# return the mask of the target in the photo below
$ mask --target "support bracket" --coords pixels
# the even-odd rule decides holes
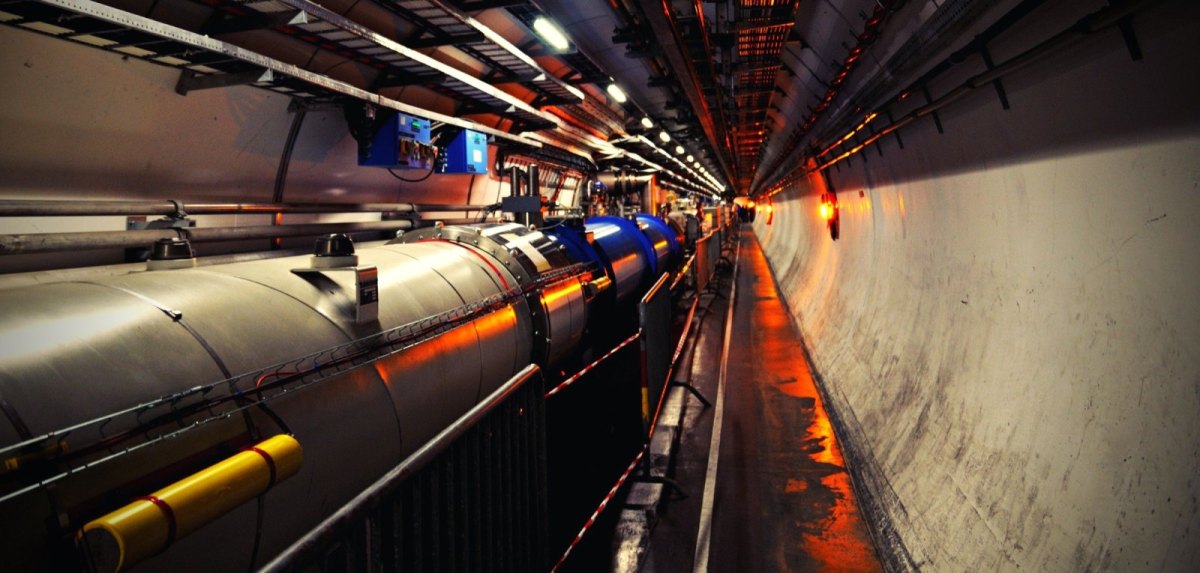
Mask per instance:
[[[1133,27],[1131,17],[1127,16],[1118,21],[1118,27],[1128,50],[1133,61],[1141,61],[1144,57],[1135,31]]]
[[[191,91],[275,81],[273,70],[267,69],[264,70],[254,70],[243,72],[212,74],[200,74],[191,70],[182,71],[175,87],[176,93],[186,96]]]
[[[939,134],[945,134],[939,113],[935,110],[930,114],[934,120],[935,126]],[[933,103],[933,100],[929,91],[928,86],[922,86],[921,90],[925,98],[927,104]]]
[[[992,83],[996,91],[998,97],[1004,110],[1010,110],[1010,105],[1003,85],[1001,79],[997,78]],[[994,70],[995,66],[989,52],[986,47],[980,47],[980,54],[988,71]]]

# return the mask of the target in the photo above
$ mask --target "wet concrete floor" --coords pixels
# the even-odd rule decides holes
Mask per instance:
[[[707,571],[717,572],[830,571],[863,572],[881,570],[868,530],[863,522],[836,438],[800,346],[798,334],[775,287],[770,268],[752,231],[740,230],[739,271],[728,364],[715,487],[711,507],[711,539]],[[670,498],[653,531],[642,571],[658,573],[696,570],[695,558],[715,408],[702,409],[697,401],[691,399],[673,474],[687,496]],[[727,303],[723,298],[713,305],[693,366],[693,384],[715,404]]]

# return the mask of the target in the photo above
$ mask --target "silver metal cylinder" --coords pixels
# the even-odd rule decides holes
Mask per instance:
[[[309,266],[309,257],[290,257],[192,269],[148,272],[6,290],[0,293],[0,393],[6,405],[0,420],[0,447],[194,387],[275,365],[506,293],[518,276],[484,252],[448,243],[393,244],[359,251],[360,264],[378,267],[379,321],[365,324],[355,321],[352,272],[292,273],[293,269]],[[299,474],[268,491],[261,504],[247,504],[217,519],[146,563],[146,568],[179,571],[247,568],[261,520],[260,559],[277,552],[530,362],[533,330],[528,302],[519,299],[415,346],[270,401],[270,410],[287,425],[305,450],[305,462]],[[84,522],[203,466],[256,436],[283,432],[269,415],[253,409],[109,461],[0,503],[1,547],[10,566],[20,570],[52,568],[57,538],[44,524],[62,522],[67,537]],[[129,428],[102,425],[82,427],[63,436],[72,450],[99,442]],[[139,437],[71,461],[75,468],[145,440]],[[253,397],[255,380],[244,379],[236,390]],[[54,474],[66,468],[56,465],[45,470]],[[203,411],[181,423],[206,417]]]
[[[408,243],[450,243],[465,249],[482,251],[492,256],[512,272],[517,281],[513,286],[529,287],[546,274],[570,266],[572,262],[556,239],[515,223],[455,227],[429,228],[407,233],[397,241]],[[553,367],[580,345],[586,325],[587,312],[581,277],[569,276],[527,294],[533,322],[533,360],[544,367]]]

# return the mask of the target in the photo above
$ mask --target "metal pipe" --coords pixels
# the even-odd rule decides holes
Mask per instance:
[[[461,204],[415,204],[416,211],[424,213],[427,212],[457,211],[465,212],[470,211],[488,211],[495,210],[499,207],[495,204],[487,205]]]
[[[1070,46],[1092,35],[1115,25],[1122,19],[1159,0],[1138,0],[1130,3],[1101,10],[1083,17],[1073,25],[989,70],[976,74],[937,99],[911,112],[898,121],[884,128],[853,148],[809,170],[801,167],[806,173],[821,171],[855,154],[885,136],[916,119],[927,116],[946,107],[977,89],[1026,68],[1040,59]],[[886,109],[890,102],[875,113]]]
[[[351,204],[329,203],[214,203],[204,202],[188,203],[172,201],[87,201],[65,200],[0,200],[0,217],[35,216],[100,216],[161,215],[168,216],[183,213],[194,215],[212,214],[333,213],[368,212],[389,212],[408,213],[416,211],[475,211],[489,209],[488,205],[415,204],[409,203],[371,203]]]
[[[155,229],[120,231],[0,235],[0,255],[24,254],[108,248],[147,247],[158,240],[182,237],[194,242],[217,242],[285,237],[310,236],[331,233],[346,233],[403,230],[413,228],[414,222],[407,220],[307,224],[279,226],[259,226],[176,229]],[[445,224],[463,224],[475,221],[445,220]]]

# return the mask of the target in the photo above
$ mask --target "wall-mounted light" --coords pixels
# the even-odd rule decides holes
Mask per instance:
[[[641,125],[647,129],[653,128],[653,122],[648,116],[641,118]]]
[[[606,88],[607,93],[616,101],[622,104],[626,102],[628,98],[618,85],[611,83]]]
[[[664,143],[668,143],[671,139],[671,138],[668,132],[664,130],[660,132],[658,138]]]
[[[534,21],[532,26],[534,30],[549,46],[558,51],[564,51],[570,48],[570,42],[562,31],[552,22],[544,17],[538,17]]]
[[[827,227],[833,240],[838,240],[840,235],[840,224],[839,207],[836,194],[832,192],[826,192],[821,194],[819,212],[822,219],[825,220]]]

